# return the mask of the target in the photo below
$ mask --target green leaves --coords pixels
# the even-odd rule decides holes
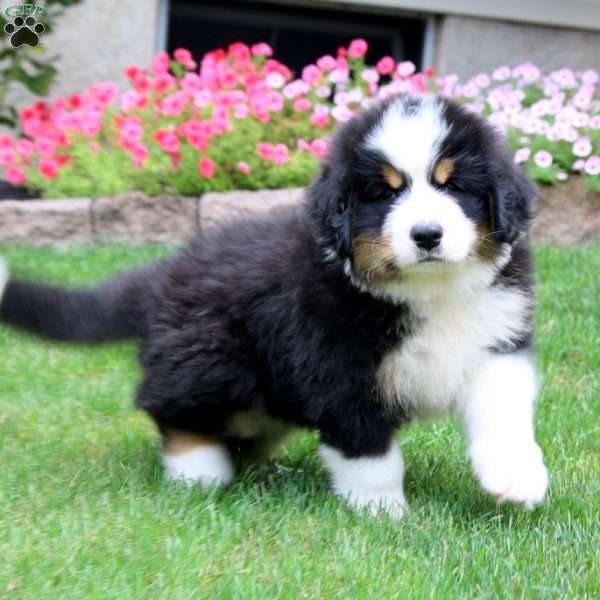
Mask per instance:
[[[29,91],[38,96],[43,96],[47,95],[57,71],[55,67],[49,64],[29,58],[24,66],[16,65],[12,73],[12,80],[20,83],[28,89]]]

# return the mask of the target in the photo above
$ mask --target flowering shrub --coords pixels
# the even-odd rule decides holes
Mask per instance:
[[[421,94],[434,91],[453,98],[486,117],[505,135],[515,151],[515,158],[535,180],[554,185],[579,172],[590,188],[600,191],[600,109],[598,74],[594,71],[574,72],[565,68],[543,76],[533,64],[498,68],[490,75],[482,73],[463,84],[454,76],[437,77],[431,68],[420,74],[412,63],[382,57],[373,67],[366,64],[367,43],[359,38],[333,56],[326,55],[304,68],[297,79],[284,64],[272,58],[272,48],[263,43],[249,47],[241,43],[205,54],[199,67],[188,50],[178,48],[172,57],[163,52],[156,56],[150,70],[132,66],[125,71],[131,88],[121,93],[113,82],[99,82],[84,92],[48,103],[40,102],[20,112],[23,137],[0,136],[0,164],[9,183],[41,191],[45,196],[99,196],[137,189],[152,195],[168,192],[191,196],[211,190],[275,188],[306,185],[327,150],[327,139],[336,125],[377,100],[399,92]]]

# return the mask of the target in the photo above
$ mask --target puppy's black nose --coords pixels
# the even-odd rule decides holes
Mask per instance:
[[[410,231],[410,236],[418,247],[429,251],[438,246],[439,245],[443,235],[443,229],[437,222],[430,222],[426,223],[419,223],[413,226]]]

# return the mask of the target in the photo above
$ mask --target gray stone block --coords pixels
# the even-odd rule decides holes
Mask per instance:
[[[303,189],[299,188],[287,189],[250,191],[215,192],[204,194],[200,201],[200,228],[202,229],[221,223],[227,223],[251,214],[267,213],[297,205],[301,202],[303,195]]]
[[[0,202],[0,243],[16,243],[36,246],[53,245],[62,246],[91,243],[93,238],[90,215],[90,199],[71,199],[62,200],[6,201]]]
[[[165,196],[157,197],[147,197],[142,193],[134,192],[117,196],[97,199],[92,201],[92,223],[95,240],[102,242],[141,243],[182,243],[192,238],[198,230],[198,198]]]
[[[454,73],[464,78],[472,76],[480,72],[489,72],[497,66],[504,65],[514,66],[526,62],[533,62],[545,72],[564,67],[575,69],[595,68],[600,70],[600,32],[578,30],[458,16],[445,16],[440,20],[438,29],[435,66],[441,74]]]

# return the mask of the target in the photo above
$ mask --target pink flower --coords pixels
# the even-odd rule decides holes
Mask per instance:
[[[9,166],[5,171],[4,176],[7,182],[14,186],[18,186],[23,185],[26,181],[26,177],[24,172],[20,169],[14,166]]]
[[[411,76],[416,70],[415,64],[410,61],[403,61],[398,64],[396,69],[399,76],[403,78],[407,78]]]
[[[179,48],[174,51],[174,59],[178,62],[188,70],[192,70],[196,69],[197,65],[193,58],[191,52],[188,50],[183,48]]]
[[[269,111],[274,112],[281,112],[284,107],[284,98],[282,94],[278,92],[274,91],[270,91],[267,95],[267,106]]]
[[[199,172],[202,177],[206,179],[211,179],[214,175],[216,171],[216,166],[215,162],[211,159],[207,157],[202,157],[199,161],[198,166]]]
[[[38,154],[43,157],[48,158],[52,158],[56,149],[56,144],[51,140],[47,138],[40,138],[35,143],[35,148]]]
[[[154,58],[152,64],[152,69],[155,74],[165,73],[169,71],[170,61],[169,56],[167,52],[159,52]]]
[[[289,151],[288,147],[284,144],[278,144],[273,147],[272,152],[272,162],[277,165],[282,165],[287,163],[289,159]]]
[[[166,73],[159,73],[156,77],[153,84],[153,88],[156,92],[161,93],[165,92],[172,87],[176,86],[176,80],[171,74],[164,72]]]
[[[250,173],[251,169],[248,163],[244,161],[238,161],[237,164],[237,170],[246,175]]]
[[[97,83],[91,86],[89,90],[92,95],[103,105],[107,105],[113,102],[118,95],[118,86],[113,82],[108,81]]]
[[[158,129],[154,134],[154,139],[163,151],[167,153],[174,153],[179,151],[180,146],[180,142],[178,137],[174,132],[162,129]]]
[[[325,157],[327,153],[328,149],[327,142],[323,139],[314,139],[310,144],[310,152],[319,160]]]
[[[15,146],[18,154],[26,160],[29,160],[33,154],[34,150],[34,145],[31,141],[24,139],[17,141]]]
[[[552,155],[548,152],[544,150],[539,150],[534,156],[534,161],[536,165],[542,168],[547,168],[551,166],[553,159]]]
[[[8,147],[0,147],[0,165],[7,166],[13,165],[16,159],[17,155],[16,151],[12,148]]]
[[[132,159],[135,166],[140,167],[144,164],[149,157],[149,151],[146,145],[137,142],[132,145],[130,151]]]
[[[386,56],[379,60],[376,66],[377,71],[382,75],[389,75],[394,71],[395,67],[395,62],[393,58],[389,56]]]
[[[319,128],[325,127],[329,122],[329,116],[327,108],[322,108],[317,106],[315,110],[311,116],[310,119],[311,124],[316,127]]]
[[[520,164],[525,162],[529,159],[531,152],[530,148],[519,148],[515,153],[514,157],[514,161],[516,164]]]
[[[302,72],[302,79],[307,83],[312,86],[318,85],[321,80],[322,74],[320,70],[317,66],[311,64],[305,67]]]
[[[270,144],[265,142],[261,142],[257,144],[257,152],[261,159],[266,160],[271,160],[273,155],[273,146]]]
[[[132,83],[136,91],[143,93],[147,93],[151,88],[151,80],[145,72],[139,72],[135,77]]]
[[[353,58],[362,58],[366,54],[368,49],[368,44],[363,38],[359,38],[352,41],[351,42],[348,48],[348,55]]]
[[[239,104],[234,107],[234,117],[237,119],[242,119],[247,117],[249,113],[249,109],[247,105],[245,104]]]
[[[561,181],[565,181],[568,179],[568,175],[566,172],[560,171],[562,172],[558,172],[556,175],[557,180]]]
[[[325,55],[320,58],[316,61],[317,67],[323,72],[328,72],[334,69],[337,65],[337,61],[333,56],[329,55]]]
[[[121,97],[121,108],[124,112],[128,112],[134,108],[143,108],[148,102],[148,98],[136,90],[127,90]]]
[[[311,106],[311,101],[306,98],[302,97],[303,98],[298,98],[294,101],[293,106],[294,111],[299,112],[305,112],[309,110]]]
[[[572,166],[572,169],[576,171],[581,171],[584,169],[586,161],[582,159],[578,159]]]
[[[586,137],[582,137],[575,142],[572,147],[572,152],[574,156],[581,157],[585,157],[589,155],[592,151],[592,145],[590,139]]]
[[[144,131],[141,121],[139,118],[134,117],[132,118],[125,119],[121,125],[121,135],[129,141],[134,142],[140,141],[143,137]]]
[[[39,171],[42,176],[48,179],[54,179],[57,177],[59,169],[59,164],[57,160],[53,159],[42,159],[39,164]]]
[[[595,176],[600,174],[600,156],[594,155],[588,158],[585,163],[584,169],[585,173],[591,176]]]
[[[190,97],[183,91],[179,91],[167,97],[161,102],[161,112],[167,116],[179,116],[183,111]]]
[[[268,57],[272,56],[273,52],[272,48],[268,44],[263,42],[264,43],[258,43],[251,46],[251,51],[252,55],[257,56],[264,56]]]
[[[305,139],[301,138],[297,140],[297,146],[298,150],[302,152],[306,151],[310,151],[310,145]]]

